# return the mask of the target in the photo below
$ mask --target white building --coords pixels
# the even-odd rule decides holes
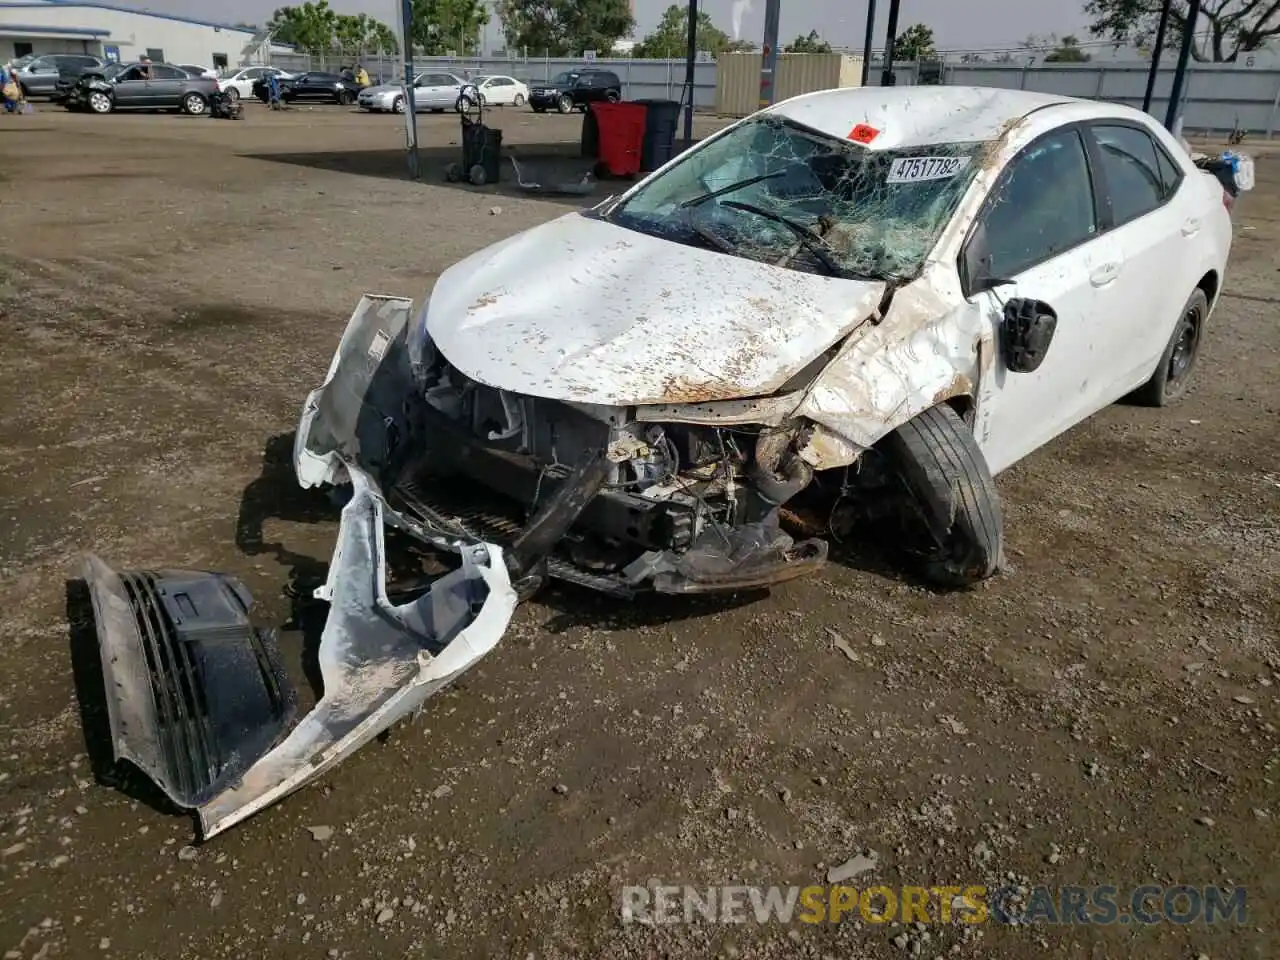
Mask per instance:
[[[222,67],[261,61],[266,36],[249,29],[182,17],[140,11],[109,3],[65,0],[0,0],[0,63],[29,54],[66,53],[88,53],[128,62],[148,55],[152,60]]]

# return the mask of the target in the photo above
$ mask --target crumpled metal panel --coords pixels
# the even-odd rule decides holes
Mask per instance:
[[[368,477],[359,468],[349,468],[354,494],[343,510],[341,528],[326,583],[316,594],[331,604],[318,649],[325,694],[284,741],[246,771],[238,786],[221,794],[198,811],[204,837],[213,836],[317,778],[393,724],[416,711],[431,696],[492,650],[504,634],[517,603],[499,547],[488,545],[461,548],[462,568],[436,580],[426,595],[398,606],[387,598],[383,515],[386,505]]]
[[[869,316],[887,287],[883,281],[859,281],[812,274],[678,244],[573,213],[478,252],[442,273],[427,304],[426,330],[443,356],[465,375],[481,383],[521,395],[608,406],[696,403],[756,397],[774,392]],[[572,264],[566,271],[531,264]]]

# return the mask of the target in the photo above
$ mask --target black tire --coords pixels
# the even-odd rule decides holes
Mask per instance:
[[[621,99],[621,91],[607,90],[605,97],[606,101],[610,103],[618,103]]]
[[[566,95],[563,95],[558,98],[556,106],[559,113],[563,114],[567,114],[572,112],[574,108],[574,104],[572,98]]]
[[[393,100],[392,112],[399,114],[405,113],[406,109],[405,98],[402,96],[398,96]]]
[[[349,91],[344,89],[337,94],[337,101],[340,106],[349,106],[355,102],[355,96]]]
[[[877,447],[904,488],[906,511],[926,533],[921,548],[912,552],[923,576],[937,585],[954,588],[970,587],[996,574],[1002,558],[1003,524],[999,496],[986,462],[969,427],[954,409],[945,404],[928,409],[883,438]]]
[[[240,95],[237,88],[233,87],[229,87],[225,92],[228,97],[234,103],[240,101]]]
[[[1151,407],[1164,407],[1178,400],[1187,393],[1198,357],[1209,310],[1208,298],[1202,289],[1197,288],[1188,299],[1151,378],[1125,399],[1136,405]]]
[[[180,105],[179,112],[194,116],[204,116],[208,114],[209,110],[209,102],[202,95],[195,93],[189,93],[183,96]]]

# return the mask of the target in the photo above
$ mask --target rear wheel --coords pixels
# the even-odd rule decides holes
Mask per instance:
[[[620,91],[612,90],[613,89],[606,91],[606,100],[610,103],[618,103],[621,99],[621,95]]]
[[[522,93],[517,93],[512,102],[514,107],[523,107],[527,101]]]
[[[240,97],[238,89],[234,87],[228,87],[225,93],[233,103],[239,101]]]
[[[992,475],[971,431],[955,410],[945,404],[926,410],[885,437],[877,446],[891,472],[900,481],[907,548],[923,576],[939,586],[966,588],[990,577],[999,569],[1003,543],[1002,511]]]
[[[1197,288],[1187,301],[1154,373],[1145,384],[1129,395],[1129,400],[1140,406],[1163,407],[1179,399],[1188,391],[1202,340],[1203,327],[1209,311],[1208,300],[1204,290]]]
[[[183,97],[181,104],[182,111],[193,116],[198,116],[203,115],[206,111],[207,103],[204,97],[196,93],[190,93]]]
[[[393,111],[398,114],[403,114],[406,109],[405,100],[403,96],[397,96],[393,102]]]

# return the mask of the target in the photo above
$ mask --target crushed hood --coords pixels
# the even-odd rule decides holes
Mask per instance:
[[[869,316],[883,296],[885,283],[814,275],[672,242],[573,213],[482,250],[446,271],[437,282],[427,308],[427,333],[450,363],[468,377],[496,388],[538,397],[613,406],[702,402],[771,394]]]

